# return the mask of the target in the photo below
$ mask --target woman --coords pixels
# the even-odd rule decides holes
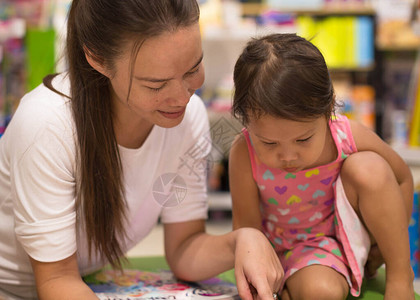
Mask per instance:
[[[244,299],[271,299],[279,287],[282,274],[278,259],[264,235],[257,230],[246,228],[220,236],[212,236],[205,233],[206,204],[205,161],[211,146],[208,137],[209,128],[204,105],[194,93],[204,82],[203,57],[198,21],[199,10],[196,0],[74,0],[70,9],[67,36],[68,73],[46,77],[43,84],[25,96],[0,142],[0,294],[7,299],[63,299],[97,299],[80,277],[101,267],[108,262],[119,268],[119,259],[152,229],[159,217],[164,225],[166,259],[174,274],[184,280],[202,280],[234,267],[240,296]]]

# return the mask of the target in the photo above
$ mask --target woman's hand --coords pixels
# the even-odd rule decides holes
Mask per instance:
[[[284,273],[283,268],[276,253],[268,240],[261,231],[251,228],[242,228],[237,230],[237,236],[235,246],[235,275],[240,298],[244,300],[258,299],[265,300],[273,300],[273,294],[279,290]]]
[[[165,248],[167,261],[176,277],[188,281],[200,281],[217,275],[234,267],[237,286],[240,298],[244,300],[260,299],[265,300],[273,300],[273,294],[279,290],[284,273],[276,253],[266,237],[259,229],[244,227],[219,236],[205,234],[204,229],[204,220],[179,223],[173,223],[165,224]]]

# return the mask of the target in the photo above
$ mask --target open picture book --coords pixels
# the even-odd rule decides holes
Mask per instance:
[[[146,299],[150,300],[209,299],[240,299],[235,285],[216,277],[208,280],[197,282],[188,282],[177,280],[170,270],[147,271],[143,271],[126,269],[122,272],[115,270],[103,270],[83,278],[89,287],[93,290],[99,299],[104,300],[123,300]]]

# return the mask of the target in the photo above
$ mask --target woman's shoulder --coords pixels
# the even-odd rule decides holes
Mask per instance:
[[[72,136],[73,132],[73,125],[70,102],[69,98],[65,97],[50,89],[43,84],[41,84],[33,90],[26,94],[21,100],[6,130],[5,137],[19,136],[30,144],[41,134],[45,132],[50,132],[64,139],[67,136]]]
[[[47,121],[56,118],[66,116],[70,113],[70,99],[60,94],[46,86],[42,83],[36,88],[24,95],[19,104],[16,111],[13,116],[12,120],[19,119],[23,122],[26,121],[25,123],[33,121],[37,123],[41,120],[45,120]],[[53,86],[58,92],[62,93],[67,92],[67,79],[60,75],[53,79]]]

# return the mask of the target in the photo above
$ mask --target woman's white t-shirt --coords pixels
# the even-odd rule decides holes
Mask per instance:
[[[27,254],[39,261],[46,262],[58,261],[68,257],[77,251],[81,274],[86,274],[99,268],[103,265],[95,255],[89,263],[84,231],[76,228],[75,198],[76,174],[76,159],[75,132],[69,99],[53,92],[42,84],[22,99],[4,135],[0,140],[0,289],[2,283],[10,285],[34,285],[34,278]],[[125,195],[128,207],[126,250],[130,249],[148,234],[160,218],[163,223],[180,222],[207,218],[206,173],[206,158],[210,151],[211,145],[208,120],[205,106],[198,96],[194,95],[190,100],[183,120],[180,125],[169,129],[155,126],[142,146],[138,149],[129,149],[119,146],[122,161]],[[52,85],[59,91],[69,95],[69,81],[66,75],[62,74],[54,78]]]

